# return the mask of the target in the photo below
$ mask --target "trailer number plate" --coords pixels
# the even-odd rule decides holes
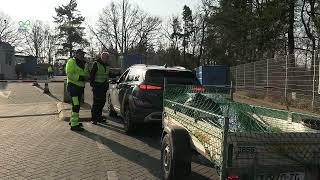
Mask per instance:
[[[240,146],[237,148],[236,157],[237,159],[241,159],[245,158],[246,159],[250,159],[254,158],[256,150],[255,147],[247,146]]]
[[[278,175],[263,175],[257,176],[256,180],[304,180],[305,174],[302,172],[290,172],[288,173],[282,173]]]
[[[255,147],[243,146],[239,146],[238,149],[238,153],[241,154],[245,153],[246,154],[251,154],[255,153]]]

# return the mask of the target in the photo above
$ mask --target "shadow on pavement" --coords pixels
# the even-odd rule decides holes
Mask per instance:
[[[143,142],[156,149],[160,149],[161,142],[160,142],[162,131],[162,129],[161,124],[145,124],[138,126],[135,131],[131,136]]]
[[[211,178],[206,177],[196,172],[192,172],[192,177],[191,175],[190,180],[211,180]]]
[[[120,127],[107,123],[105,124],[106,123],[102,124],[98,124],[99,127],[105,128],[110,130],[115,131],[122,134],[125,134],[124,129]]]
[[[134,150],[124,145],[117,143],[113,144],[114,141],[105,138],[97,135],[102,142],[109,147],[115,152],[131,161],[136,163],[144,167],[150,171],[156,177],[160,178],[160,160],[153,158],[148,155],[136,150]],[[130,135],[130,136],[135,138],[147,144],[151,147],[160,151],[161,145],[161,139],[162,129],[161,124],[142,124],[138,126],[134,134]],[[111,118],[109,116],[106,124],[98,124],[98,126],[115,131],[122,134],[125,134],[123,126],[123,122],[121,118]],[[208,168],[211,168],[210,162],[204,158],[200,157],[196,155],[191,159],[195,163],[200,164]],[[190,180],[207,180],[213,178],[206,177],[198,173],[193,171],[191,175]],[[149,162],[143,162],[143,159],[145,159]],[[113,124],[107,123],[112,120]],[[108,146],[113,143],[112,147]],[[94,137],[94,133],[90,134]],[[158,168],[150,168],[153,166]],[[128,151],[127,152],[122,151]]]
[[[86,130],[83,132],[78,132],[79,134],[96,141],[99,141],[110,148],[113,152],[127,159],[132,162],[140,165],[146,169],[154,176],[160,179],[160,175],[159,160],[144,153],[134,149],[128,147],[124,145],[112,140],[95,133]]]
[[[53,98],[58,101],[62,101],[62,100],[55,96],[49,92],[48,94],[47,92],[47,95]],[[45,89],[40,86],[35,86],[35,87],[40,89],[43,90]]]

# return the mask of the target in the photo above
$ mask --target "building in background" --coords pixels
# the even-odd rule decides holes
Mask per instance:
[[[0,79],[14,79],[15,77],[15,62],[14,55],[15,51],[14,47],[9,44],[10,43],[0,42]]]
[[[22,72],[25,75],[23,76],[31,75],[35,75],[36,71],[37,63],[37,58],[33,56],[28,56],[17,54],[15,54],[15,56],[16,68],[20,67]]]

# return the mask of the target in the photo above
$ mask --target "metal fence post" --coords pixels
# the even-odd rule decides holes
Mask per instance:
[[[254,62],[253,64],[254,68],[253,66],[254,71],[253,69],[254,73],[253,71],[254,79],[253,81],[255,82],[253,82],[254,84],[254,97],[256,97],[256,67],[255,69],[256,65],[256,62]]]
[[[233,102],[233,98],[234,100],[233,96],[234,91],[233,88],[233,82],[231,80],[230,85],[230,97]]]
[[[267,95],[266,95],[268,98],[269,94],[269,59],[267,59],[267,75],[266,79],[267,77],[266,82],[267,86],[266,84],[267,88],[266,86],[267,90]]]
[[[312,97],[312,105],[311,103],[312,107],[312,111],[314,111],[314,107],[315,93],[315,83],[316,79],[315,81],[316,71],[316,63],[315,65],[316,61],[315,59],[316,57],[316,52],[318,51],[314,51],[312,52],[313,54],[312,58],[313,56],[313,82]]]
[[[286,55],[286,60],[285,58],[286,61],[285,72],[286,70],[285,75],[285,97],[284,95],[286,101],[287,99],[287,92],[288,78],[288,55]]]
[[[235,69],[236,72],[235,73],[236,80],[235,83],[236,91],[237,93],[238,87],[238,83],[237,78],[238,80],[237,72],[238,66],[235,66],[236,71]]]
[[[225,117],[223,133],[222,140],[222,158],[221,167],[220,176],[220,180],[226,180],[227,176],[227,171],[228,149],[228,144],[227,139],[228,141],[229,122],[229,118],[227,117]]]
[[[246,76],[246,70],[245,65],[247,64],[243,64],[244,68],[243,66],[244,78],[244,88],[245,90],[246,81],[245,76],[246,78],[245,74]]]

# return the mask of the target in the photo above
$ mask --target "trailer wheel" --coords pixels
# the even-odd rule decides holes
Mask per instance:
[[[162,141],[161,150],[161,167],[163,178],[165,180],[175,180],[186,179],[190,176],[191,170],[191,151],[190,147],[189,136],[187,132],[181,131],[175,131],[177,132],[173,132],[170,134],[166,134],[163,139]]]

